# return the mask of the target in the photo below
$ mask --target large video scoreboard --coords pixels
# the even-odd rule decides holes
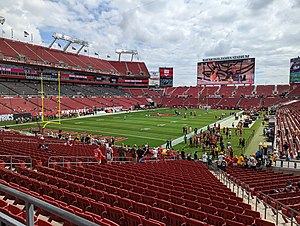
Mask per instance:
[[[294,58],[290,60],[290,83],[300,83],[300,58],[298,57],[299,58]]]
[[[161,67],[159,68],[160,80],[160,87],[173,87],[173,68],[169,67]]]
[[[255,58],[249,58],[249,55],[241,55],[243,56],[238,56],[224,57],[204,59],[202,62],[198,62],[197,69],[197,85],[212,84],[254,84],[255,66]]]

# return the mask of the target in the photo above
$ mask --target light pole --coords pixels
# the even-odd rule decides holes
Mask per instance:
[[[0,17],[0,23],[3,27],[3,25],[5,22],[5,18],[1,16]],[[2,39],[3,37],[3,33],[4,33],[3,29],[1,29]]]
[[[5,22],[5,18],[1,16],[0,17],[0,22],[2,26]]]

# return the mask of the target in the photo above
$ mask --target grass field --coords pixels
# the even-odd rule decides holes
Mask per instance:
[[[61,129],[64,131],[70,131],[87,134],[98,134],[102,136],[107,136],[122,137],[127,138],[123,141],[118,142],[130,145],[136,144],[141,145],[147,143],[151,146],[158,146],[164,144],[167,139],[175,139],[183,135],[182,128],[184,126],[201,128],[216,121],[215,115],[220,116],[223,112],[227,112],[227,117],[232,110],[209,110],[208,115],[205,110],[195,110],[197,113],[197,117],[190,116],[190,112],[194,112],[194,110],[187,110],[181,109],[181,115],[176,117],[174,109],[156,109],[154,110],[144,111],[122,114],[116,114],[104,116],[99,116],[83,118],[76,118],[69,120],[63,120],[61,125],[49,124],[47,125],[46,129]],[[36,128],[37,126],[37,122],[36,124],[26,125],[18,125],[13,129]],[[150,115],[159,113],[162,114],[173,114],[170,116],[162,117],[152,116]],[[186,111],[187,115],[187,118],[182,117]]]

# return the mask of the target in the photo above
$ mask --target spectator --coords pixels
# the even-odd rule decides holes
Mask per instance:
[[[197,151],[195,151],[194,154],[194,161],[197,161],[198,159]]]
[[[244,156],[242,153],[241,155],[238,159],[238,163],[237,161],[238,166],[243,166],[244,164]]]
[[[138,163],[142,163],[143,157],[144,157],[144,153],[143,149],[139,146],[137,152],[138,159]]]
[[[184,160],[185,160],[185,153],[184,149],[182,149],[181,154],[181,159]]]
[[[206,151],[202,156],[202,162],[207,165],[208,161],[208,157]]]
[[[252,154],[249,159],[249,164],[251,169],[256,169],[257,161],[254,157],[256,155]]]
[[[294,191],[295,189],[292,184],[292,181],[291,180],[287,180],[286,184],[285,191],[290,192]]]

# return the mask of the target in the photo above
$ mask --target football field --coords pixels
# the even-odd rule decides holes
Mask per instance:
[[[220,116],[225,112],[227,117],[232,110],[209,110],[208,113],[204,110],[184,109],[176,109],[180,112],[180,116],[175,114],[175,109],[154,109],[156,110],[151,110],[99,116],[89,117],[82,117],[64,120],[63,119],[60,125],[52,124],[48,124],[46,127],[46,131],[50,129],[56,130],[60,129],[64,132],[71,132],[75,135],[85,135],[90,134],[95,137],[107,137],[112,136],[116,138],[118,144],[123,143],[129,145],[142,145],[147,143],[151,146],[158,146],[166,143],[167,139],[175,139],[184,135],[183,134],[182,127],[201,128],[217,121]],[[29,128],[36,129],[37,123],[29,125],[19,125],[13,129],[20,129]],[[186,112],[186,118],[183,116]]]

